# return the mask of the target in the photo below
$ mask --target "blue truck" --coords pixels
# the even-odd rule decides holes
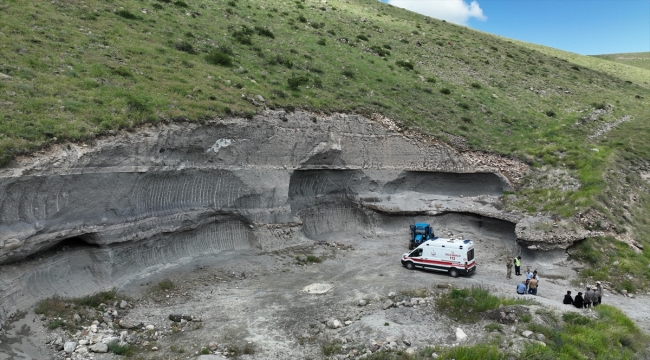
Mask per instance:
[[[431,239],[435,237],[432,228],[429,224],[425,223],[414,223],[416,224],[410,225],[410,229],[411,233],[409,244],[409,250],[416,248],[420,245],[426,241]]]

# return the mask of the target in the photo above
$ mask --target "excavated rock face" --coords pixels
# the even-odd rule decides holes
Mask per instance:
[[[513,186],[508,179],[519,177],[526,167],[517,161],[461,152],[429,138],[405,136],[386,118],[373,121],[360,116],[340,114],[325,116],[302,112],[267,111],[249,120],[238,118],[214,121],[205,125],[191,124],[160,125],[96,140],[91,146],[72,144],[57,145],[37,156],[18,159],[10,166],[0,170],[0,264],[5,264],[0,275],[0,298],[8,307],[52,295],[77,296],[124,283],[166,266],[226,250],[249,249],[274,250],[339,233],[406,232],[415,215],[422,219],[450,213],[468,214],[481,223],[498,223],[512,235],[520,216],[502,211],[501,194]]]
[[[165,234],[180,234],[195,230],[206,243],[215,242],[218,248],[265,247],[268,243],[257,229],[260,224],[302,224],[304,234],[312,234],[369,227],[371,221],[368,209],[385,212],[439,213],[447,211],[468,211],[503,217],[495,206],[497,199],[511,185],[497,170],[470,165],[461,154],[444,144],[426,144],[408,138],[377,123],[359,116],[341,115],[322,117],[307,113],[268,112],[251,120],[231,119],[203,125],[185,124],[167,125],[99,140],[91,147],[74,145],[58,146],[48,155],[22,160],[0,172],[0,220],[1,226],[0,263],[16,261],[70,238],[101,246],[143,241],[155,242]]]

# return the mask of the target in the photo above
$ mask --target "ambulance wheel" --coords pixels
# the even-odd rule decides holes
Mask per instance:
[[[414,268],[415,268],[413,263],[411,262],[407,262],[406,265],[405,265],[408,270],[414,270]]]
[[[459,273],[457,269],[453,268],[452,267],[449,271],[449,275],[454,278],[458,277],[459,275]]]

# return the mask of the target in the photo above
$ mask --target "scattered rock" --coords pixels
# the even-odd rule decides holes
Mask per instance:
[[[451,286],[451,284],[439,284],[438,283],[437,288],[444,288],[442,289],[450,288]]]
[[[155,326],[150,324],[151,325],[147,325],[146,328],[146,330],[153,331],[155,328]]]
[[[414,356],[416,352],[415,349],[411,348],[409,348],[404,352],[409,356]]]
[[[394,306],[394,303],[390,300],[386,300],[382,305],[382,309],[385,310],[386,310]]]
[[[544,340],[545,342],[545,335],[540,333],[536,334],[537,341],[538,340],[543,342]]]
[[[458,342],[462,342],[466,341],[468,337],[461,328],[457,328],[456,333],[456,341]]]
[[[124,300],[122,300],[119,305],[120,309],[125,309],[128,305],[128,303]]]
[[[407,340],[403,340],[404,345],[409,346],[411,346],[411,342]]]
[[[336,329],[342,327],[342,325],[340,321],[336,319],[331,319],[327,321],[327,325],[329,328]]]
[[[75,348],[77,347],[77,343],[73,341],[69,341],[64,343],[63,349],[66,353],[70,353],[74,352]]]
[[[398,295],[394,292],[390,292],[388,295],[388,298],[392,298],[391,299],[397,296]]]
[[[357,305],[360,306],[366,306],[367,304],[368,303],[364,300],[362,299],[358,301]]]
[[[522,336],[526,338],[530,338],[533,334],[533,332],[528,330],[522,332]]]

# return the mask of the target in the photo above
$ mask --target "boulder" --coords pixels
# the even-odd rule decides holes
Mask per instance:
[[[526,338],[530,338],[533,334],[533,332],[528,330],[522,332],[522,336]]]
[[[75,348],[77,347],[77,343],[73,341],[69,341],[64,343],[63,349],[66,353],[70,353],[74,352]]]
[[[461,328],[457,328],[456,333],[456,341],[458,342],[462,342],[466,341],[468,337]]]
[[[92,352],[100,353],[104,353],[108,352],[108,345],[104,343],[97,343],[93,345],[88,349]]]

